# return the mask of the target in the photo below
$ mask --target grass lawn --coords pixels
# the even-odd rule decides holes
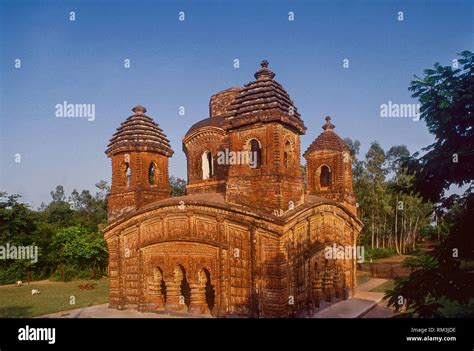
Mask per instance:
[[[394,280],[391,279],[371,290],[369,291],[374,292],[378,292],[385,293],[387,289],[388,290],[392,290],[394,287]]]
[[[356,274],[356,282],[357,286],[358,286],[366,282],[370,279],[371,279],[370,274],[367,272],[361,271],[357,271]]]
[[[103,278],[99,280],[77,280],[69,282],[54,282],[46,280],[31,282],[29,286],[26,284],[19,288],[13,285],[0,286],[0,318],[10,318],[33,317],[56,312],[106,303],[108,301],[109,285],[109,278]],[[85,283],[89,283],[96,284],[94,289],[81,291],[78,286]],[[39,295],[31,296],[31,289],[36,289],[40,291]],[[75,297],[75,304],[70,304],[71,295]]]

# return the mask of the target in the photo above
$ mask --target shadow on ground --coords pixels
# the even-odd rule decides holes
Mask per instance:
[[[1,307],[0,310],[0,318],[27,318],[31,317],[31,307],[19,306],[10,306],[6,307]]]

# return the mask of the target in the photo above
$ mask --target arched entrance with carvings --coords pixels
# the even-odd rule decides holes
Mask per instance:
[[[162,298],[164,303],[166,303],[166,284],[163,278],[163,270],[159,267],[155,267],[155,273],[153,274],[156,274],[155,280],[160,293],[161,293]]]
[[[186,311],[189,307],[191,298],[191,290],[187,277],[185,268],[181,265],[177,266],[181,269],[182,275],[182,279],[180,284],[181,294],[180,300],[180,304],[184,304],[186,307]]]
[[[153,268],[153,275],[152,279],[153,283],[153,293],[156,295],[160,296],[163,302],[163,304],[166,300],[166,284],[163,278],[163,270],[158,266]]]
[[[203,271],[206,277],[205,288],[206,302],[210,312],[212,312],[215,305],[215,291],[214,287],[212,283],[211,276],[210,272],[206,269],[204,267]]]
[[[159,291],[164,300],[164,308],[169,311],[186,312],[198,315],[209,315],[214,311],[217,315],[223,300],[221,298],[221,281],[218,268],[219,248],[197,242],[164,242],[145,247],[142,251],[143,266],[145,279],[151,279],[154,267],[158,267],[165,284],[164,289],[157,275],[154,291]],[[146,281],[144,287],[144,303],[148,295],[147,287],[149,282]]]

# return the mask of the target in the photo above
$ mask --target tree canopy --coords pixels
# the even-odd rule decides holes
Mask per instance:
[[[443,198],[446,190],[452,185],[462,186],[472,183],[474,176],[474,130],[473,126],[474,92],[474,54],[469,51],[463,51],[453,66],[446,66],[436,63],[433,69],[425,69],[423,77],[416,76],[409,89],[413,93],[411,97],[418,98],[421,104],[420,119],[425,121],[428,129],[435,137],[435,142],[422,150],[406,160],[409,172],[415,176],[414,188],[425,198],[435,202]]]
[[[438,231],[443,231],[442,241],[434,251],[405,263],[414,271],[409,277],[397,280],[394,289],[388,293],[389,303],[397,308],[406,307],[407,311],[418,316],[474,316],[474,275],[469,267],[474,257],[474,239],[472,229],[474,225],[474,201],[473,184],[474,144],[473,117],[473,53],[463,50],[459,60],[454,61],[453,66],[442,66],[437,62],[432,69],[424,70],[424,76],[411,82],[410,89],[413,97],[418,98],[421,104],[421,119],[425,121],[429,131],[435,136],[435,142],[422,150],[424,154],[416,153],[402,162],[413,182],[410,186],[405,187],[406,191],[419,192],[424,198],[437,203],[435,211]],[[454,194],[446,198],[446,190],[453,186],[467,186],[463,195]],[[398,303],[403,296],[403,305]]]

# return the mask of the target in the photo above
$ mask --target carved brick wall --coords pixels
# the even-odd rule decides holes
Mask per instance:
[[[119,237],[113,237],[107,241],[109,257],[109,262],[108,271],[110,279],[109,302],[110,306],[117,309],[120,305],[120,274],[120,256]]]
[[[214,129],[202,131],[184,141],[183,147],[187,157],[188,182],[186,190],[188,194],[220,192],[221,193],[225,191],[225,182],[227,179],[228,169],[228,165],[218,163],[218,152],[223,151],[229,147],[228,136],[222,131]],[[203,154],[210,151],[212,159],[212,173],[208,179],[203,179]]]
[[[361,225],[344,211],[333,205],[320,205],[313,209],[308,209],[285,227],[263,220],[257,225],[251,218],[235,212],[219,210],[201,205],[180,210],[175,206],[167,207],[141,214],[105,232],[110,254],[109,270],[111,278],[110,305],[115,308],[134,308],[151,311],[168,309],[198,313],[212,313],[217,316],[232,315],[284,316],[304,308],[308,295],[314,290],[315,264],[322,271],[327,268],[325,279],[325,292],[334,298],[341,288],[336,289],[336,276],[345,276],[339,280],[349,289],[353,289],[355,267],[352,263],[339,261],[327,266],[324,256],[324,247],[333,243],[340,245],[354,245]],[[182,291],[181,283],[184,276],[190,287],[190,299],[180,303]],[[214,295],[212,312],[207,302],[205,283],[209,279]],[[166,293],[162,294],[161,279],[166,287]],[[203,278],[204,270],[210,275]]]
[[[236,87],[234,88],[230,88],[220,92],[211,96],[209,106],[209,113],[210,117],[215,117],[220,116],[228,112],[229,105],[235,100],[235,98],[242,88]]]
[[[226,190],[226,201],[233,203],[257,207],[271,213],[276,210],[287,210],[291,200],[295,205],[302,202],[304,198],[303,179],[301,172],[299,155],[300,143],[299,135],[276,123],[262,125],[258,127],[244,128],[230,132],[230,144],[232,150],[249,150],[249,141],[255,139],[259,141],[262,154],[261,158],[262,162],[260,167],[252,168],[247,165],[233,165],[229,167],[229,177]],[[287,141],[291,144],[286,165],[284,158],[284,147]]]
[[[227,229],[229,244],[230,255],[229,260],[230,297],[230,312],[237,314],[249,314],[250,284],[250,261],[249,230],[238,225],[232,224],[228,224]]]
[[[340,209],[330,205],[318,206],[316,211],[290,228],[282,238],[287,251],[288,292],[295,304],[289,308],[297,311],[303,309],[308,298],[316,299],[341,298],[347,293],[351,294],[355,286],[355,266],[354,259],[340,258],[325,259],[325,251],[327,247],[350,247],[356,245],[357,239],[361,226],[346,213]],[[314,290],[317,273],[323,275],[329,272],[329,277],[326,276],[326,291],[322,291],[319,298]]]
[[[342,203],[347,207],[356,215],[355,200],[352,184],[352,163],[348,152],[341,152],[326,150],[328,151],[314,151],[305,157],[307,162],[306,168],[308,184],[307,185],[307,193],[330,199]],[[321,186],[320,181],[321,170],[324,165],[330,169],[330,185],[326,187]]]
[[[134,151],[132,152],[115,154],[112,158],[112,181],[111,190],[108,196],[108,214],[110,222],[126,214],[134,211],[149,203],[170,197],[168,173],[168,157],[160,154],[141,151]],[[152,162],[156,165],[154,180],[154,184],[150,184],[149,179],[149,169]],[[130,181],[127,180],[126,167],[127,162],[130,169]]]
[[[257,282],[260,313],[265,316],[279,316],[286,315],[288,310],[288,299],[286,265],[286,260],[284,252],[281,247],[279,239],[261,229],[257,238],[257,253],[256,257],[257,273]]]
[[[137,306],[140,293],[140,289],[139,284],[140,278],[138,269],[139,265],[138,254],[138,233],[136,227],[132,227],[124,232],[120,237],[120,263],[121,293],[122,297],[121,306],[125,307],[125,308]]]

